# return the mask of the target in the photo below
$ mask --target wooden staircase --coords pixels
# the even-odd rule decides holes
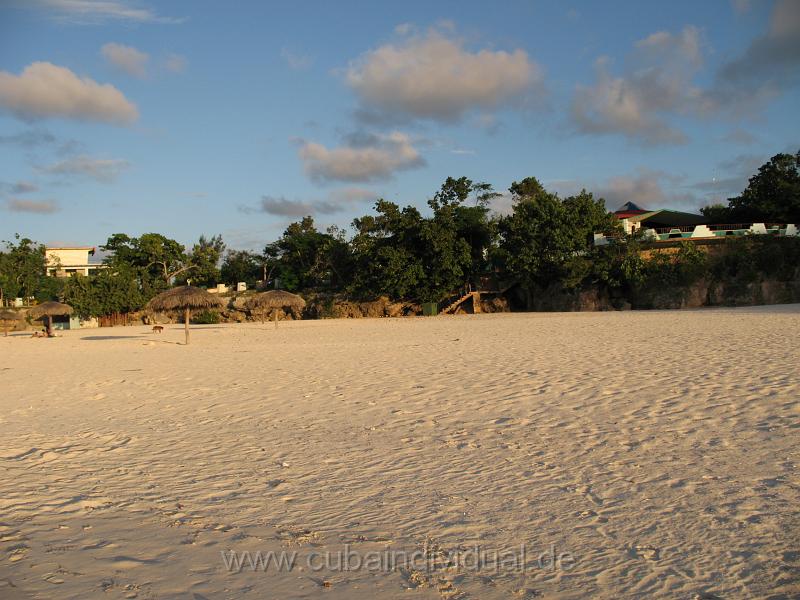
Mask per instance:
[[[439,314],[454,314],[461,305],[470,299],[472,299],[473,305],[473,312],[478,315],[481,311],[480,304],[480,292],[476,291],[470,291],[444,306],[439,312]]]

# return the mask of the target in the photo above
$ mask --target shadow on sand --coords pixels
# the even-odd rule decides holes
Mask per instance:
[[[135,336],[90,336],[82,338],[80,340],[97,341],[120,340],[130,339],[141,340],[154,343],[176,345],[182,346],[186,344],[180,342],[162,339],[154,339],[146,334],[145,335]]]
[[[89,336],[81,338],[81,340],[98,341],[105,340],[128,339],[146,339],[141,336]]]

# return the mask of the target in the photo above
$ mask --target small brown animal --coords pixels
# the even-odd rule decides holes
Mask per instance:
[[[159,333],[159,334],[163,332],[163,326],[158,325],[154,325],[152,329],[152,333]]]

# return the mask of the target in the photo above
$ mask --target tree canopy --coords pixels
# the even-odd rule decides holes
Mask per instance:
[[[0,301],[6,298],[35,298],[39,300],[51,300],[57,286],[46,274],[45,246],[17,234],[14,241],[3,241],[4,248],[0,253]]]
[[[372,299],[384,295],[394,299],[440,302],[468,285],[506,289],[514,284],[526,293],[529,307],[533,296],[550,285],[572,290],[594,281],[613,287],[636,286],[645,280],[645,265],[634,257],[637,240],[629,239],[626,247],[594,248],[592,233],[620,228],[615,216],[607,211],[604,201],[586,190],[563,198],[547,189],[533,176],[510,184],[511,210],[505,215],[492,214],[491,203],[499,195],[490,184],[463,177],[448,177],[422,207],[377,199],[372,213],[353,219],[350,234],[334,225],[321,232],[311,215],[288,225],[278,239],[265,245],[262,252],[227,249],[221,235],[203,236],[190,248],[157,232],[134,237],[121,233],[112,235],[102,247],[107,268],[87,278],[77,274],[64,281],[45,276],[45,247],[18,236],[0,251],[0,297],[23,296],[50,299],[60,295],[85,316],[137,310],[158,293],[172,285],[189,282],[202,287],[245,281],[249,286],[280,287],[289,291],[335,293],[358,299]],[[745,190],[726,205],[711,205],[702,211],[716,222],[800,222],[800,155],[777,154],[754,174]]]

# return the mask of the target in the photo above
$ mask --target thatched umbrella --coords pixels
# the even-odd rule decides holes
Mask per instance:
[[[52,336],[52,316],[67,316],[73,314],[73,308],[66,304],[54,301],[48,301],[33,307],[28,314],[35,319],[40,319],[47,318],[47,322],[46,329],[48,336]]]
[[[8,335],[8,325],[10,321],[20,320],[24,318],[20,312],[9,309],[0,310],[0,320],[3,324],[4,337]]]
[[[286,307],[299,310],[306,306],[305,300],[299,296],[282,290],[272,290],[258,294],[246,302],[245,307],[252,312],[265,312],[271,308],[273,311],[273,318],[276,329],[278,326],[278,309]]]
[[[154,311],[172,311],[183,310],[185,321],[185,343],[189,345],[189,324],[191,311],[199,309],[206,309],[222,307],[224,303],[220,298],[209,293],[205,290],[190,285],[186,285],[163,292],[149,301],[148,308]]]

